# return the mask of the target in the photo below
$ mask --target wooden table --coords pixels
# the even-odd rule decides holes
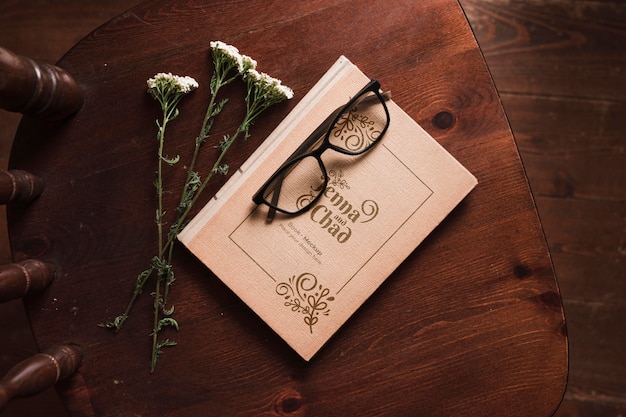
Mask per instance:
[[[567,336],[560,297],[543,233],[514,141],[490,75],[460,6],[454,0],[432,0],[427,2],[322,0],[306,2],[249,0],[245,2],[172,0],[144,3],[104,25],[74,47],[58,64],[74,76],[87,96],[81,112],[63,122],[45,122],[25,117],[15,139],[9,168],[27,170],[46,179],[46,190],[29,206],[11,206],[7,215],[14,260],[37,258],[57,265],[57,278],[43,294],[24,299],[35,336],[41,348],[63,341],[77,342],[87,354],[80,371],[58,387],[71,416],[448,416],[548,416],[557,408],[565,387],[567,371]],[[180,108],[191,122],[173,122],[170,134],[193,139],[202,115],[210,74],[209,41],[222,39],[259,60],[259,66],[297,91],[295,99],[276,107],[254,126],[253,136],[228,157],[232,168],[241,164],[341,53],[393,92],[394,100],[479,179],[479,185],[359,310],[309,364],[303,361],[225,286],[180,246],[175,257],[177,280],[171,296],[181,328],[171,335],[179,344],[167,351],[154,374],[148,372],[152,297],[144,293],[122,332],[114,334],[97,326],[123,311],[136,276],[155,252],[153,176],[156,168],[155,105],[145,92],[145,81],[159,71],[194,76],[203,87]],[[181,141],[167,150],[170,155],[191,153],[191,144]],[[235,129],[236,117],[219,120],[220,133]],[[217,192],[223,182],[215,180],[206,194]],[[214,157],[209,146],[203,158],[212,163]]]

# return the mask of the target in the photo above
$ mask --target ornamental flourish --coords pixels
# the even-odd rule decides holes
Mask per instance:
[[[328,303],[336,299],[332,296],[329,296],[330,290],[319,284],[317,279],[312,273],[304,273],[297,276],[293,275],[287,282],[280,282],[276,287],[276,293],[284,298],[284,306],[290,308],[292,312],[303,315],[303,322],[308,326],[311,333],[313,333],[313,326],[319,322],[320,315],[328,316],[330,312]]]

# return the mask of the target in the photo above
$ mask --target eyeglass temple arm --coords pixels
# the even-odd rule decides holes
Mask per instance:
[[[285,163],[281,165],[281,168],[310,149],[328,129],[331,123],[332,123],[344,106],[340,106],[331,113],[302,143],[287,159]],[[279,175],[275,181],[275,187],[272,194],[271,204],[275,206],[277,205],[280,193],[281,186],[285,175]],[[267,222],[271,222],[275,217],[276,209],[270,206],[268,212],[266,220]],[[356,101],[353,105],[356,105],[374,100],[373,96],[366,96]],[[386,101],[391,99],[391,91],[381,92],[382,98]]]

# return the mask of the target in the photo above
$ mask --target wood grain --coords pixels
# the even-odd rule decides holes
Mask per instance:
[[[470,0],[463,3],[472,20],[472,26],[480,40],[483,51],[487,58],[500,93],[525,93],[534,95],[613,100],[622,100],[626,85],[623,75],[623,69],[626,64],[626,57],[622,53],[626,39],[624,24],[626,13],[622,2],[616,1],[598,1],[578,2],[559,0],[548,0],[539,2],[490,0],[483,2]]]
[[[487,70],[462,13],[455,2],[439,0],[424,4],[396,4],[382,17],[365,1],[358,8],[348,1],[296,3],[249,1],[232,21],[233,4],[213,1],[210,14],[197,2],[157,2],[122,15],[81,42],[58,63],[88,88],[84,110],[65,124],[23,122],[16,137],[10,164],[45,174],[48,185],[45,193],[26,210],[11,210],[9,220],[15,258],[38,256],[62,265],[60,276],[43,295],[26,300],[38,343],[45,345],[60,337],[76,341],[86,348],[87,359],[79,374],[61,389],[73,415],[116,415],[133,410],[144,415],[254,415],[548,415],[556,408],[564,387],[566,364],[565,338],[560,300],[545,242],[514,142]],[[450,216],[330,342],[311,365],[306,366],[233,295],[183,250],[178,255],[176,292],[172,294],[182,325],[175,354],[167,356],[157,374],[146,374],[148,344],[144,324],[149,315],[151,299],[144,296],[123,334],[108,335],[94,324],[118,313],[125,301],[121,280],[131,282],[153,251],[146,243],[154,239],[151,212],[152,150],[154,107],[141,86],[158,68],[194,74],[206,86],[207,41],[218,37],[259,58],[262,69],[279,77],[297,91],[306,91],[342,52],[368,73],[387,82],[395,100],[479,178],[481,186]],[[255,134],[263,138],[289,109],[289,104],[255,125]],[[184,138],[196,135],[193,126],[179,123],[172,132]],[[230,162],[240,164],[256,145],[250,140]],[[455,122],[443,129],[433,119],[445,110]],[[185,103],[182,114],[197,114],[202,105],[197,100]],[[340,24],[345,15],[364,32],[356,39],[351,25]],[[333,37],[317,28],[335,21]],[[371,52],[372,44],[386,55],[385,61]],[[186,149],[182,143],[168,150],[173,154]],[[227,132],[235,123],[226,118],[222,123]]]
[[[531,184],[535,196],[561,199],[622,201],[626,200],[626,167],[624,163],[624,141],[622,132],[626,130],[626,121],[622,116],[626,111],[626,103],[600,100],[511,95],[503,96],[504,104],[511,114],[510,118]],[[535,117],[538,108],[542,110],[543,117],[539,118]]]
[[[462,4],[486,56],[522,155],[532,188],[536,198],[565,303],[570,340],[570,379],[565,401],[559,410],[559,416],[613,416],[626,413],[623,393],[611,389],[623,381],[614,373],[599,386],[594,385],[611,367],[620,370],[625,360],[623,350],[618,349],[626,342],[615,329],[621,329],[626,318],[623,312],[610,306],[624,298],[623,226],[624,203],[611,198],[623,192],[623,187],[609,188],[602,182],[595,183],[610,199],[593,190],[585,177],[605,178],[612,175],[612,185],[624,177],[623,170],[607,171],[602,158],[595,157],[593,164],[584,164],[584,153],[601,153],[609,159],[623,157],[623,122],[626,118],[623,79],[614,75],[619,71],[624,72],[624,41],[624,5],[619,1],[576,2],[569,0],[517,1],[496,0],[478,1],[462,0]],[[0,3],[0,44],[31,57],[54,63],[87,33],[138,2],[133,0],[29,1],[7,0]],[[28,326],[19,312],[19,304],[3,305],[2,321],[3,363],[11,365],[35,351]],[[11,405],[4,415],[13,416],[50,415],[61,408],[52,396],[47,395],[32,402],[24,400]],[[19,116],[0,111],[0,159],[5,166]],[[570,177],[582,178],[587,199],[582,201],[567,195],[581,195],[580,186],[572,187]],[[562,41],[566,35],[587,40],[574,45]],[[10,260],[7,242],[0,245],[3,260]],[[601,146],[595,146],[607,137],[613,138]],[[534,177],[535,172],[541,174],[541,180]],[[290,404],[298,404],[295,396]],[[587,337],[593,332],[598,338]],[[514,66],[508,60],[515,57]]]
[[[570,340],[570,375],[565,400],[556,416],[612,416],[624,413],[626,393],[624,383],[626,352],[620,348],[626,341],[626,336],[622,330],[626,312],[621,307],[626,299],[624,251],[626,200],[626,160],[624,136],[626,129],[626,87],[623,76],[626,56],[626,6],[620,1],[573,2],[556,0],[536,2],[470,1],[462,1],[499,89],[528,174],[551,251],[564,302]]]
[[[0,45],[28,57],[52,64],[56,63],[72,46],[97,27],[136,4],[140,0],[112,0],[104,3],[96,0],[88,0],[77,2],[71,0],[59,1],[8,0],[0,2]],[[0,355],[0,374],[4,375],[13,365],[39,351],[26,318],[21,300],[0,304],[0,323],[2,344]],[[3,412],[3,417],[41,416],[60,417],[68,415],[58,396],[54,390],[48,390],[33,398],[13,400]],[[19,114],[0,110],[0,167],[5,168],[8,164],[8,160],[13,139],[21,118]],[[5,263],[10,262],[11,258],[5,219],[5,207],[0,207],[0,259]]]

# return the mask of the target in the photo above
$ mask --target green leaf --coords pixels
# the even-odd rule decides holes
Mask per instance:
[[[180,330],[178,324],[176,320],[170,317],[167,317],[160,320],[159,320],[157,328],[157,332],[161,330],[164,327],[171,326],[175,328],[176,330]]]
[[[175,346],[178,344],[174,341],[172,341],[168,339],[166,339],[166,340],[158,342],[157,345],[157,349],[159,349],[163,347],[168,347]]]
[[[171,166],[172,166],[179,162],[180,158],[179,154],[172,158],[164,157],[166,156],[161,157],[162,160]]]
[[[154,371],[159,360],[159,359],[163,353],[162,348],[165,347],[172,347],[177,345],[177,343],[168,339],[164,340],[156,343],[155,350],[153,351],[151,363],[151,372],[155,372]]]
[[[120,329],[123,322],[127,317],[127,315],[123,314],[118,316],[114,319],[114,320],[105,324],[100,324],[100,327],[104,327],[108,329]]]
[[[142,272],[137,276],[136,285],[136,289],[138,293],[141,293],[143,286],[148,278],[152,274],[153,268],[148,269]]]
[[[225,98],[219,102],[214,109],[211,114],[211,117],[214,117],[218,115],[223,109],[225,105],[228,101],[228,98]]]

